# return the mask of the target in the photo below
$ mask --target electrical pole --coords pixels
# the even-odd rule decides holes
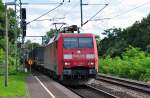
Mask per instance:
[[[83,17],[82,4],[82,0],[80,0],[80,5],[81,17],[81,28],[83,25]]]
[[[16,67],[18,67],[17,62],[18,51],[17,46],[17,3],[16,5],[17,0],[13,1],[15,2],[15,21],[16,19],[15,27],[15,32],[16,30],[15,37],[15,47],[16,45],[15,50],[15,55],[16,61],[15,62],[16,68],[16,72],[18,68]]]
[[[5,87],[9,86],[8,85],[8,22],[9,24],[8,19],[7,6],[10,5],[15,5],[15,3],[13,2],[8,2],[6,3],[5,4],[5,37],[6,43],[5,56],[5,74],[4,72],[5,76]]]
[[[7,11],[7,5],[5,5],[5,35],[6,45],[5,52],[6,50],[5,54],[6,52],[5,59],[5,87],[9,86],[8,85],[8,24]]]

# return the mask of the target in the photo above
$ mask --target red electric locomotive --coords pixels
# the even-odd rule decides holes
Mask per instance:
[[[54,77],[59,79],[59,80],[64,82],[64,83],[69,85],[72,84],[82,84],[86,83],[89,79],[94,78],[95,78],[98,71],[98,56],[96,43],[95,36],[92,34],[87,34],[67,33],[59,33],[57,37],[52,38],[50,42],[47,46],[41,47],[39,47],[43,49],[36,49],[37,55],[38,53],[39,52],[43,53],[43,59],[45,61],[38,61],[38,58],[42,58],[40,57],[42,56],[38,55],[37,56],[35,61],[38,62],[36,65],[32,65],[35,67],[40,69]],[[41,51],[37,51],[37,50],[39,50]]]

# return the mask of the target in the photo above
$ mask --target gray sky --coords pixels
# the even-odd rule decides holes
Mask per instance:
[[[113,18],[99,21],[91,21],[82,27],[82,32],[87,33],[91,33],[99,35],[102,39],[104,36],[100,34],[106,29],[114,27],[118,27],[125,28],[132,25],[135,21],[141,20],[142,18],[147,16],[150,12],[150,0],[83,0],[83,3],[94,4],[103,4],[108,3],[109,5],[94,18],[92,19],[98,19],[109,18]],[[66,1],[68,1],[69,0],[64,0],[65,1],[62,6],[58,8],[50,13],[46,15],[39,19],[46,19],[61,18],[65,18],[63,19],[59,19],[52,21],[35,21],[28,25],[27,32],[27,36],[38,35],[36,36],[41,36],[45,34],[50,28],[54,28],[55,27],[51,24],[54,22],[64,22],[68,24],[69,25],[76,25],[80,26],[80,0],[70,0],[70,3]],[[57,4],[55,5],[32,5],[22,6],[27,8],[27,22],[31,21],[32,20],[55,7],[59,5]],[[103,5],[90,5],[86,6],[83,6],[83,18],[84,22],[88,20],[91,17],[98,11],[105,6]],[[64,1],[62,0],[22,0],[22,2],[29,3],[38,3],[42,2],[49,3],[59,2]],[[41,38],[26,38],[26,40],[28,39],[32,39],[33,42],[41,42]],[[5,2],[9,2],[14,0],[2,0]],[[138,8],[129,12],[128,11],[136,7],[137,7],[138,7]],[[138,6],[142,5],[143,6],[139,7]]]

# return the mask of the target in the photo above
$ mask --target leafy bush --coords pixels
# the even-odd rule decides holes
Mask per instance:
[[[119,57],[111,58],[109,56],[104,59],[100,59],[99,62],[100,68],[99,66],[99,71],[102,73],[113,75],[116,75],[120,77],[133,79],[137,80],[146,81],[146,82],[150,81],[150,56],[146,56],[142,50],[141,52],[139,48],[135,48],[131,46],[130,47],[126,49],[126,51],[122,54],[122,58]]]
[[[4,52],[2,48],[0,48],[0,74],[4,73],[3,72],[3,71],[2,68],[3,70],[4,58]]]
[[[3,49],[0,48],[0,65],[4,64],[3,63],[4,57],[4,53]]]
[[[16,74],[16,63],[15,50],[15,45],[14,45],[10,43],[9,44],[9,49],[8,62],[8,68],[9,74]],[[0,48],[0,75],[3,75],[4,73],[5,59],[5,53],[3,49],[4,48]],[[16,62],[19,63],[19,62],[20,61]],[[17,59],[19,59],[18,57]]]

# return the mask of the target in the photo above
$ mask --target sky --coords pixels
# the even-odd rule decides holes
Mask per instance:
[[[81,28],[81,32],[84,33],[92,33],[98,35],[102,38],[106,37],[105,36],[101,34],[103,33],[105,29],[113,28],[114,27],[121,28],[125,28],[130,26],[136,21],[140,21],[142,18],[147,16],[150,12],[150,0],[83,0],[83,4],[98,4],[96,5],[83,5],[83,22],[85,22],[89,19],[101,9],[105,6],[103,5],[98,5],[101,4],[108,4],[108,6],[106,7],[95,17],[91,20],[99,19],[103,19],[102,20],[96,21],[90,21]],[[39,20],[44,19],[50,19],[54,21],[52,21],[46,20],[48,21],[35,21],[27,25],[27,36],[41,36],[45,35],[47,31],[48,31],[52,28],[56,28],[52,24],[55,22],[62,22],[67,24],[66,26],[74,25],[78,25],[80,27],[81,22],[80,21],[80,0],[71,0],[68,2],[69,0],[64,0],[64,1],[63,5],[62,5],[53,11],[46,15],[40,18]],[[27,17],[26,21],[29,22],[45,13],[58,6],[63,0],[22,0],[23,3],[29,3],[29,5],[23,5],[24,8],[26,8]],[[41,38],[31,38],[27,37],[24,39],[28,40],[32,40],[32,42],[37,42],[41,43]],[[57,3],[57,4],[37,5],[32,5],[36,3]],[[3,2],[12,2],[15,0],[3,0]],[[58,18],[63,18],[61,19],[56,19]],[[130,10],[133,9],[135,10]]]

